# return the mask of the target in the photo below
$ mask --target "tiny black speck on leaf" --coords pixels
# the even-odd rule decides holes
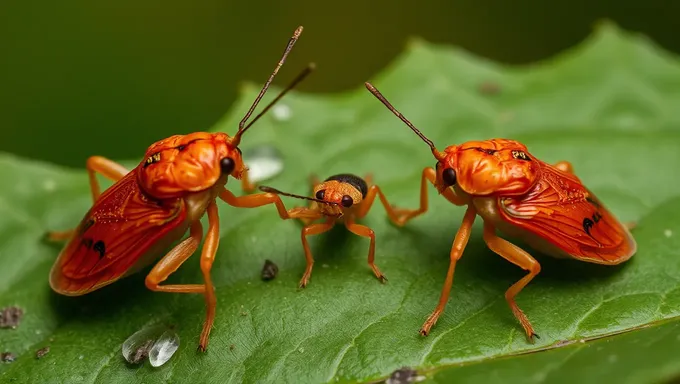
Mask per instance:
[[[18,307],[14,306],[4,307],[0,312],[0,328],[9,328],[16,329],[20,322],[22,318],[24,313],[22,309]]]
[[[0,361],[9,363],[13,362],[16,358],[14,354],[10,352],[4,352],[0,353]]]
[[[418,375],[416,371],[408,367],[402,367],[392,373],[390,377],[385,381],[385,384],[407,384],[416,382],[420,381],[424,379],[424,377]]]
[[[45,347],[40,349],[36,351],[36,358],[39,359],[40,359],[46,355],[50,352],[50,347],[48,346]]]
[[[267,259],[265,262],[263,267],[261,276],[263,281],[268,281],[273,279],[277,276],[278,272],[278,266],[273,262]]]

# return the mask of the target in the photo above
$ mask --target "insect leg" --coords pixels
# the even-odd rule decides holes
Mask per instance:
[[[306,260],[306,269],[299,283],[299,288],[305,288],[311,275],[311,274],[314,261],[309,244],[306,238],[308,236],[321,234],[330,230],[334,226],[335,222],[334,218],[329,218],[325,223],[314,224],[304,227],[301,232],[301,238]]]
[[[346,228],[351,232],[359,236],[366,237],[370,239],[369,251],[368,256],[368,263],[377,278],[383,283],[388,280],[386,278],[375,264],[374,262],[375,248],[375,235],[373,230],[368,227],[361,225],[357,224],[351,219],[346,219],[345,224]]]
[[[241,186],[243,191],[247,193],[253,192],[256,188],[256,184],[250,182],[248,174],[248,169],[246,168],[243,172],[241,176]]]
[[[237,197],[231,192],[225,188],[223,188],[219,195],[220,199],[221,199],[228,204],[235,207],[246,208],[254,208],[270,204],[275,204],[280,217],[285,220],[290,218],[286,209],[283,203],[278,195],[273,193],[262,193],[251,195]]]
[[[92,198],[95,203],[100,194],[100,186],[95,173],[100,173],[105,177],[115,182],[119,180],[129,172],[126,168],[115,162],[106,158],[99,156],[93,156],[87,159],[86,166],[88,174]],[[62,241],[69,240],[75,232],[75,228],[70,230],[60,231],[51,231],[47,233],[47,239],[50,241]]]
[[[115,182],[119,180],[129,172],[125,167],[109,159],[99,156],[91,156],[86,163],[86,167],[88,172],[93,202],[96,201],[100,194],[100,188],[98,180],[96,178],[96,173],[100,173],[105,177]]]
[[[505,293],[505,297],[514,315],[521,324],[524,329],[529,340],[532,341],[534,336],[539,337],[535,333],[527,317],[517,305],[515,301],[515,297],[541,270],[540,264],[529,254],[515,245],[497,236],[493,225],[485,222],[483,236],[485,242],[491,250],[512,263],[528,271],[528,274],[509,288]]]
[[[450,262],[445,281],[437,307],[430,315],[423,325],[420,331],[420,335],[427,336],[431,328],[437,321],[444,309],[446,305],[452,285],[456,262],[460,259],[467,244],[471,233],[472,226],[476,217],[476,212],[472,205],[469,205],[466,211],[460,227],[454,239],[450,254]]]
[[[560,161],[555,164],[555,167],[564,172],[566,172],[570,174],[574,174],[573,167],[570,162],[564,161]]]
[[[408,209],[402,209],[392,206],[392,214],[395,216],[396,220],[391,217],[392,221],[399,226],[403,226],[410,220],[422,214],[428,210],[428,199],[427,182],[429,181],[432,185],[436,185],[436,170],[430,166],[423,169],[421,181],[420,196],[420,207],[414,210]],[[451,188],[447,188],[442,194],[452,204],[460,206],[465,205],[465,202],[454,194]]]

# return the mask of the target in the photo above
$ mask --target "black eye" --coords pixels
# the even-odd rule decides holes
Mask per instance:
[[[315,197],[319,200],[323,200],[325,195],[325,190],[319,190],[318,192],[317,190]]]
[[[347,207],[351,207],[353,204],[353,199],[348,195],[344,195],[342,198],[341,202],[342,206]]]
[[[451,168],[448,168],[444,170],[442,175],[444,183],[447,187],[456,184],[456,175],[455,171]]]
[[[235,163],[233,159],[227,157],[222,159],[220,163],[221,169],[223,174],[229,174],[233,171],[235,167]]]

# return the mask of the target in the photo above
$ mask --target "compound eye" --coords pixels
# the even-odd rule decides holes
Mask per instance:
[[[345,195],[342,197],[341,204],[341,205],[347,208],[352,206],[353,204],[353,200],[349,195]]]
[[[455,171],[451,168],[448,168],[443,171],[442,176],[445,185],[448,187],[456,184],[456,175]]]
[[[318,190],[315,195],[316,199],[321,200],[323,200],[325,195],[325,190]]]
[[[235,163],[233,159],[226,157],[227,158],[223,158],[220,162],[221,169],[223,174],[231,174],[235,167]]]

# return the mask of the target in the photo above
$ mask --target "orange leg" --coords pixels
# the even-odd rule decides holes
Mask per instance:
[[[314,224],[304,227],[301,232],[301,238],[306,260],[306,269],[299,283],[299,288],[304,288],[307,286],[312,270],[314,262],[313,256],[306,237],[308,236],[321,234],[330,230],[335,224],[335,218],[329,218],[324,223]]]
[[[396,220],[390,217],[394,223],[402,227],[410,220],[426,212],[428,208],[428,199],[427,182],[429,181],[432,185],[436,185],[436,172],[434,168],[430,167],[425,167],[422,173],[420,193],[420,207],[414,210],[393,208],[392,213],[396,218]],[[448,201],[457,206],[461,206],[466,204],[464,200],[457,196],[455,194],[451,188],[447,188],[442,194]]]
[[[486,243],[491,250],[507,260],[529,272],[526,276],[511,286],[505,293],[505,297],[514,315],[519,321],[524,329],[529,340],[532,341],[534,336],[539,337],[535,333],[527,317],[517,305],[515,301],[515,297],[541,270],[540,264],[529,254],[515,245],[497,236],[495,232],[495,228],[489,223],[485,223],[484,228],[483,237]]]
[[[374,262],[375,250],[375,235],[373,230],[368,227],[361,225],[357,224],[351,219],[346,219],[345,224],[346,228],[351,232],[359,236],[366,237],[370,239],[369,251],[368,256],[368,263],[376,277],[383,283],[388,280],[386,278],[375,264]]]
[[[190,231],[190,236],[175,247],[158,262],[147,276],[145,283],[150,290],[161,292],[184,293],[203,293],[206,301],[206,317],[201,335],[198,350],[203,351],[207,350],[210,332],[215,318],[216,298],[210,274],[219,242],[219,217],[216,203],[212,200],[207,209],[209,227],[201,255],[200,265],[205,284],[159,285],[173,273],[194,253],[201,241],[202,233],[202,226],[199,221],[192,224]]]
[[[274,204],[276,207],[280,217],[285,220],[290,218],[284,205],[280,198],[277,194],[269,193],[262,193],[251,195],[237,197],[231,192],[225,188],[220,193],[218,197],[231,206],[243,208],[254,208],[270,204]]]
[[[93,204],[101,194],[100,189],[99,181],[97,180],[96,173],[100,173],[105,177],[115,182],[119,180],[129,172],[126,168],[115,162],[106,158],[99,156],[92,156],[87,159],[86,164],[89,180]],[[75,232],[75,228],[70,230],[62,231],[52,231],[47,233],[47,239],[51,241],[62,241],[69,240]]]
[[[247,193],[250,193],[254,191],[256,187],[256,183],[251,183],[248,174],[248,172],[247,167],[242,174],[241,179],[241,186],[243,191]]]
[[[454,239],[450,254],[450,262],[445,281],[437,307],[430,315],[423,325],[420,331],[420,335],[427,336],[431,328],[437,321],[444,309],[448,300],[453,281],[456,262],[460,259],[467,244],[471,233],[472,226],[476,217],[476,211],[470,204],[466,211],[460,227]]]

